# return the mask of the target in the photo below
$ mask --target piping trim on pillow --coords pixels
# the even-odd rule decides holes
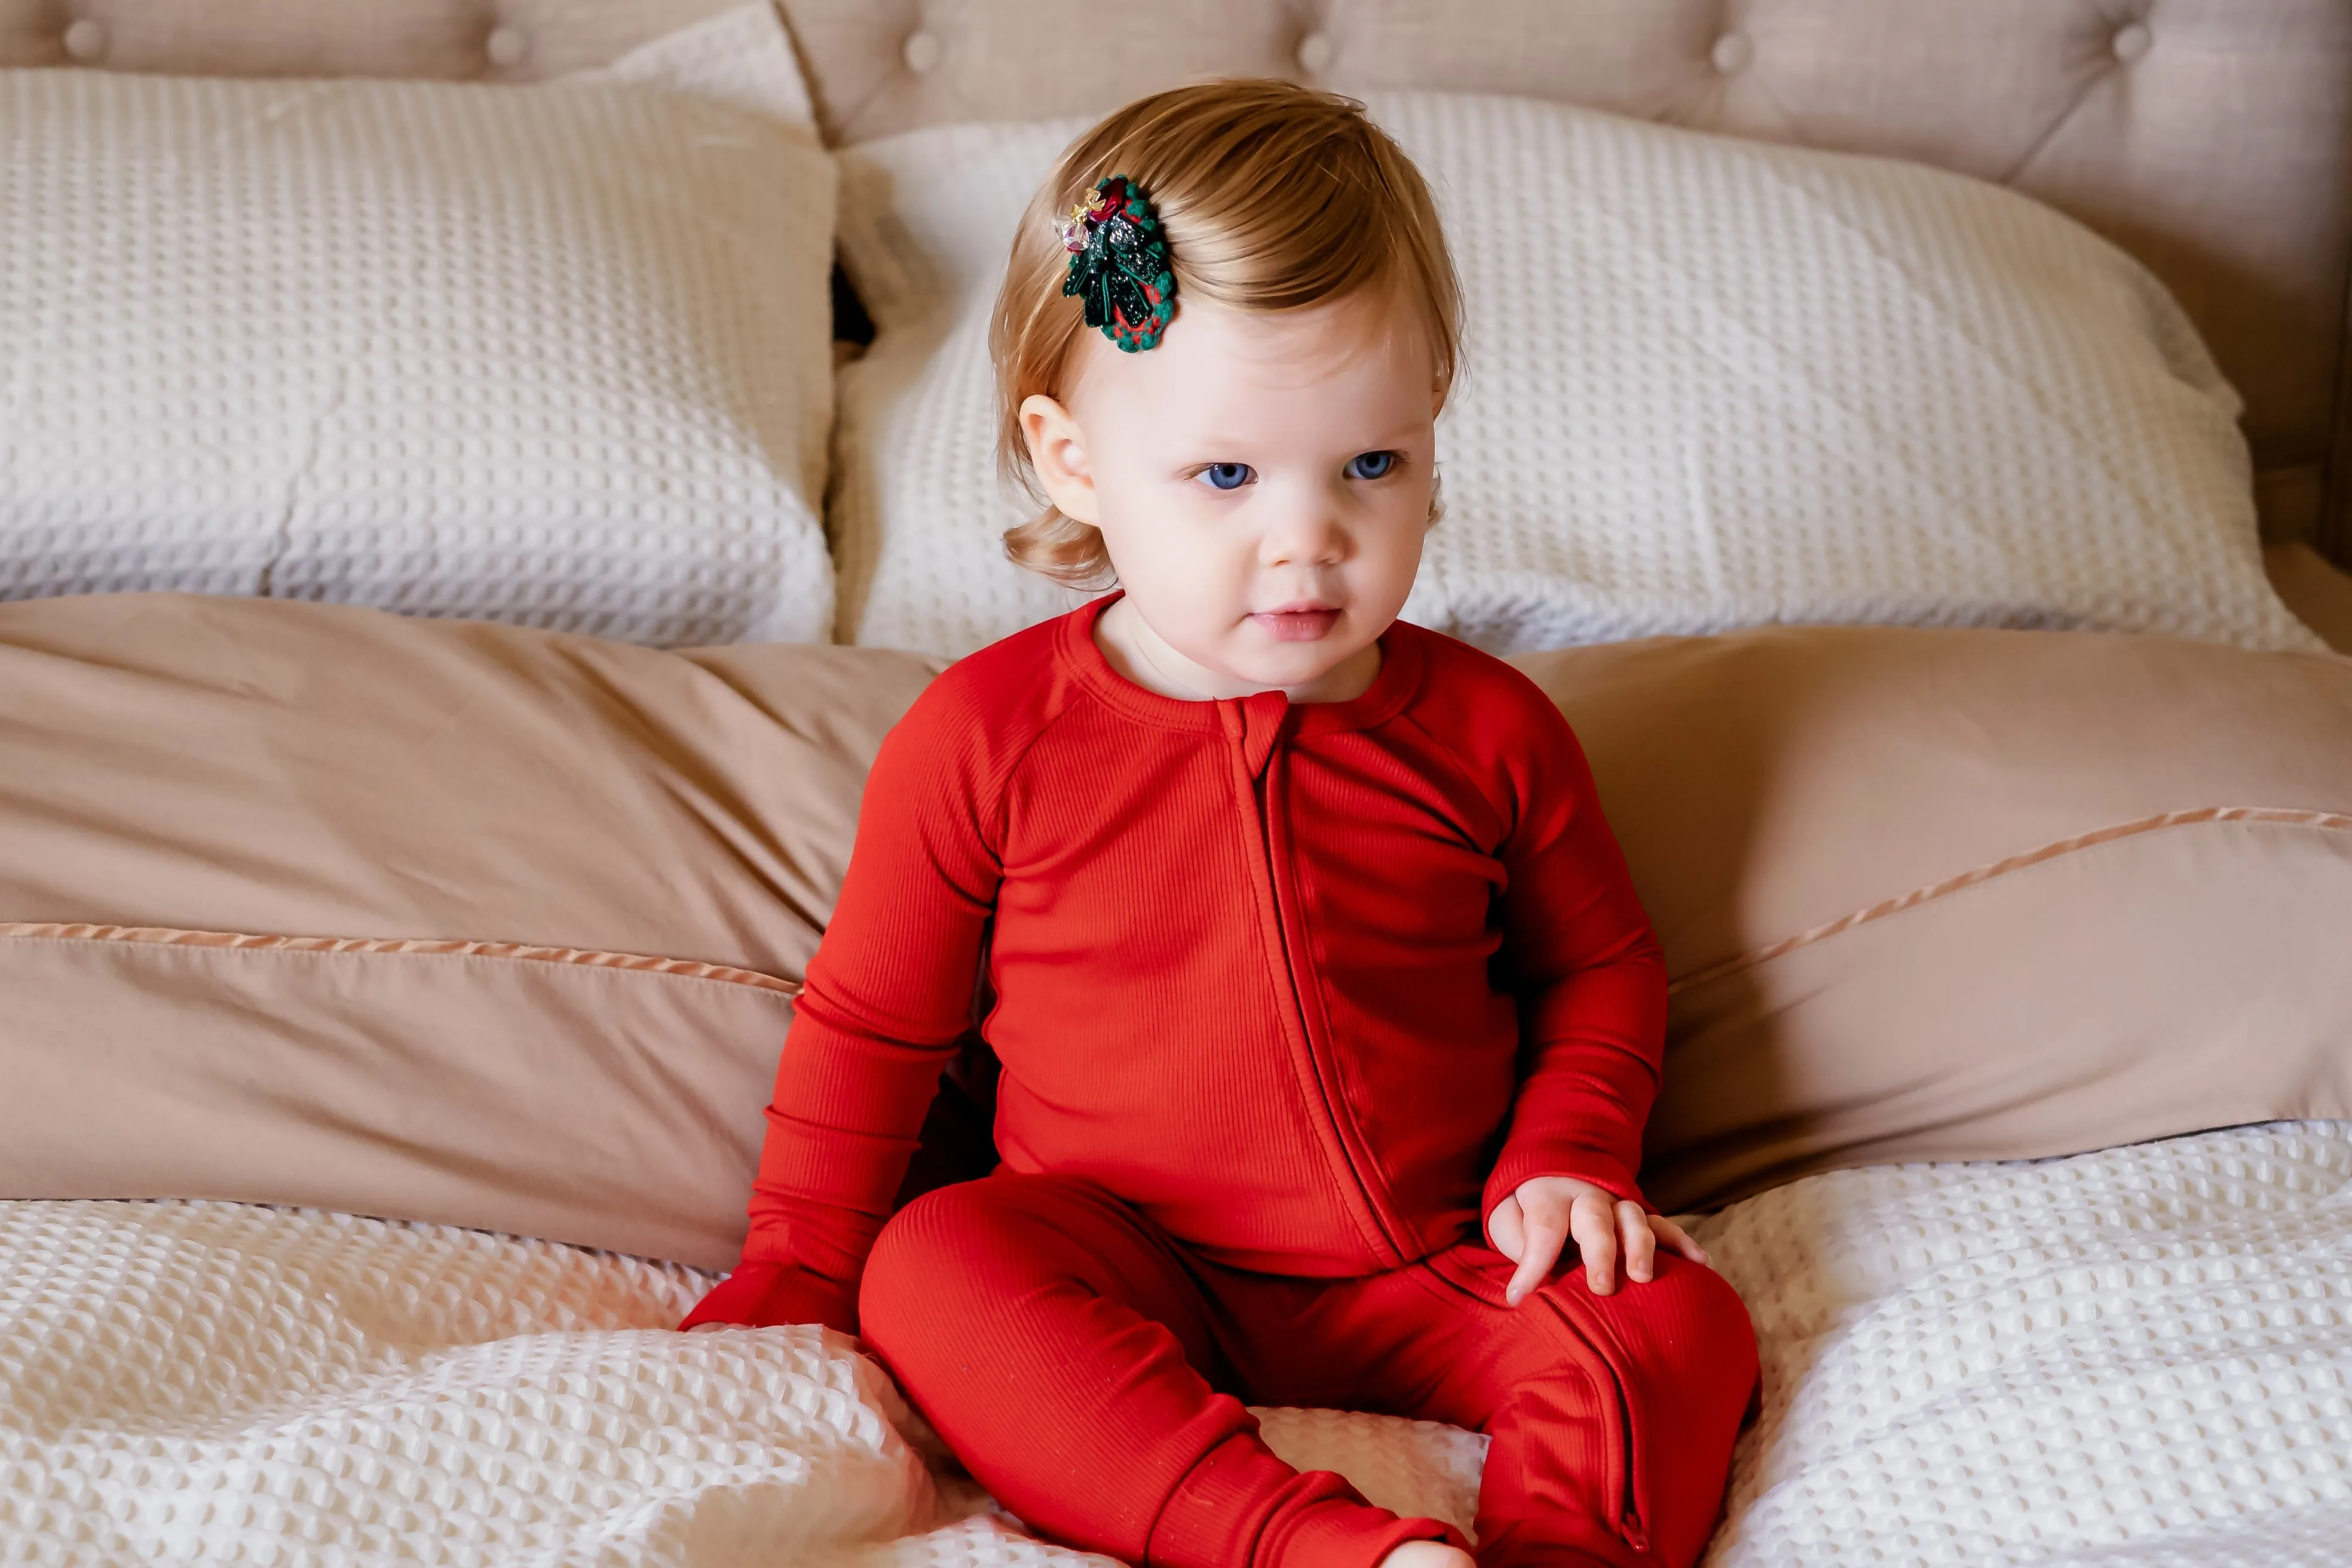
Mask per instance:
[[[485,957],[586,966],[712,980],[797,996],[801,984],[761,972],[700,962],[614,952],[479,941],[264,935],[164,928],[79,923],[0,921],[0,938],[104,942],[225,949]]]
[[[1903,894],[1755,950],[1734,956],[1671,983],[1669,994],[1717,981],[1857,927],[1994,879],[2075,852],[2140,835],[2181,826],[2219,823],[2244,822],[2315,827],[2352,833],[2352,816],[2316,810],[2230,806],[2186,809],[2127,822],[2054,842],[1973,868],[1950,879]]]
[[[759,972],[701,962],[613,952],[479,941],[289,936],[82,923],[0,921],[0,938],[111,942],[229,949],[491,957],[704,978],[797,996],[801,984]],[[1873,905],[1675,980],[1669,994],[1706,984],[1858,927],[2008,874],[2104,844],[2179,826],[2235,822],[2284,825],[2352,833],[2352,816],[2316,810],[2250,807],[2206,807],[2161,814],[2060,840],[1998,860]]]

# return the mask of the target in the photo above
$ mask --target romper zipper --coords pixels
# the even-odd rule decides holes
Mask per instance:
[[[1651,1543],[1646,1530],[1636,1473],[1633,1405],[1616,1369],[1604,1356],[1595,1355],[1602,1373],[1595,1381],[1604,1384],[1614,1404],[1613,1420],[1608,1421],[1609,1454],[1618,1512],[1615,1526],[1622,1539],[1637,1551],[1647,1552]]]
[[[1652,1544],[1645,1523],[1645,1478],[1639,1468],[1633,1405],[1624,1376],[1611,1352],[1607,1328],[1596,1321],[1579,1321],[1591,1315],[1591,1310],[1571,1300],[1572,1287],[1563,1282],[1546,1287],[1516,1310],[1506,1307],[1498,1285],[1462,1268],[1453,1255],[1440,1254],[1424,1264],[1428,1278],[1487,1308],[1502,1310],[1548,1310],[1573,1349],[1572,1359],[1603,1404],[1601,1415],[1606,1483],[1602,1490],[1614,1511],[1607,1522],[1635,1551],[1648,1552]]]
[[[1374,1253],[1388,1267],[1401,1267],[1409,1258],[1350,1142],[1337,1085],[1328,1079],[1316,1047],[1296,966],[1298,962],[1285,918],[1269,823],[1271,803],[1261,798],[1258,779],[1270,773],[1276,735],[1267,737],[1265,754],[1253,769],[1242,702],[1230,700],[1217,704],[1231,747],[1236,803],[1254,837],[1253,853],[1248,858],[1269,965],[1279,973],[1284,1011],[1283,1022],[1301,1089],[1344,1196],[1354,1198],[1355,1216]]]

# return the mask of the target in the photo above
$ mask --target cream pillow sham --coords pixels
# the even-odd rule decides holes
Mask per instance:
[[[0,595],[172,588],[368,605],[437,616],[485,617],[662,644],[825,637],[832,615],[831,570],[820,523],[831,401],[828,295],[835,182],[789,43],[772,9],[758,3],[669,36],[592,75],[537,85],[185,79],[71,70],[0,70]]]
[[[2263,579],[2239,406],[2175,302],[2136,260],[2072,221],[2014,193],[1922,166],[1722,138],[1530,100],[1411,92],[1370,100],[1433,184],[1466,292],[1467,368],[1439,429],[1447,507],[1406,616],[1499,652],[1790,621],[2158,629],[2255,647],[2316,647]],[[960,654],[1067,605],[1069,596],[1004,562],[998,535],[1024,509],[1000,489],[992,465],[986,318],[1022,205],[1081,122],[922,130],[843,153],[842,257],[879,329],[870,353],[842,374],[833,507],[843,639]]]

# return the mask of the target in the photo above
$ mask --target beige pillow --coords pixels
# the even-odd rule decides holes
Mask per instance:
[[[725,1267],[733,1261],[777,1049],[848,856],[864,768],[936,663],[886,650],[774,646],[681,655],[497,626],[407,620],[364,611],[160,595],[0,605],[0,1197],[211,1195],[450,1222]],[[2043,1155],[2269,1117],[2352,1115],[2352,660],[2089,634],[1793,628],[1527,656],[1579,730],[1668,956],[1675,994],[1664,1092],[1650,1127],[1649,1192],[1670,1208],[1714,1203],[1813,1170],[1894,1160]]]
[[[1720,1203],[1811,1171],[1893,1161],[2040,1156],[2269,1118],[2352,1116],[2352,658],[2252,653],[2158,637],[1866,628],[1785,628],[1522,656],[1578,730],[1669,960],[1674,998],[1664,1088],[1648,1131],[1644,1187],[1669,1208]]]
[[[730,1266],[794,985],[832,909],[872,752],[936,666],[906,654],[795,645],[672,655],[609,642],[348,609],[163,595],[52,600],[0,606],[0,1197],[213,1196],[451,1222],[721,1267]]]

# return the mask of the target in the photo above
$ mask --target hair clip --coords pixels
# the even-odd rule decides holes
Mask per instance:
[[[1124,352],[1137,352],[1156,347],[1175,311],[1175,286],[1165,237],[1155,209],[1139,186],[1127,177],[1115,175],[1102,181],[1087,201],[1075,206],[1056,228],[1065,247],[1071,255],[1062,293],[1083,298],[1085,323],[1099,330]]]

